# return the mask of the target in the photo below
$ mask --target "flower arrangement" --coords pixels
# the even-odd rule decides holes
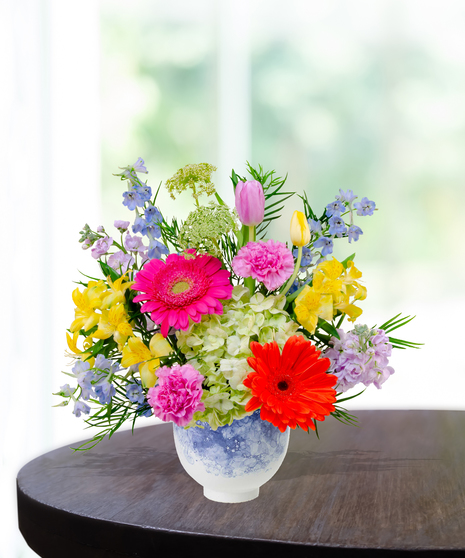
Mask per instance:
[[[207,164],[187,165],[165,182],[172,199],[190,189],[196,206],[185,221],[167,220],[156,203],[160,187],[153,196],[151,187],[138,176],[148,172],[141,158],[115,175],[128,182],[122,203],[134,216],[131,221],[116,220],[111,237],[101,225],[94,231],[86,224],[80,233],[82,246],[97,261],[102,277],[82,279],[72,294],[76,314],[67,334],[68,354],[72,359],[71,384],[64,384],[56,394],[64,399],[58,406],[74,405],[73,413],[98,429],[97,435],[77,449],[89,449],[105,437],[110,436],[125,422],[152,415],[186,428],[195,427],[200,420],[215,429],[242,419],[260,408],[260,418],[285,431],[286,427],[317,431],[317,424],[330,415],[350,425],[357,420],[339,405],[348,398],[344,392],[358,385],[380,387],[395,371],[388,365],[392,348],[416,347],[420,344],[389,337],[389,333],[413,319],[398,315],[379,326],[353,325],[343,330],[343,321],[355,322],[363,312],[359,304],[368,295],[352,255],[340,262],[331,256],[335,240],[358,241],[363,232],[353,219],[373,215],[377,208],[366,196],[359,202],[351,190],[341,191],[318,218],[305,195],[299,196],[304,211],[295,211],[290,224],[290,243],[265,238],[269,223],[278,218],[285,202],[294,194],[283,190],[286,180],[247,164],[248,179],[233,172],[231,178],[235,194],[235,209],[228,208],[216,190],[211,177],[216,168]]]

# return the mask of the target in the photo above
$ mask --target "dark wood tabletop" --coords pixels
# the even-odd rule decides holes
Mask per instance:
[[[29,546],[42,557],[52,558],[155,557],[176,558],[184,553],[187,558],[271,557],[404,556],[411,557],[465,555],[465,413],[456,411],[358,411],[359,428],[346,426],[333,419],[328,420],[319,427],[320,438],[302,431],[292,432],[289,451],[283,465],[274,478],[261,488],[259,499],[239,504],[221,504],[204,499],[201,487],[184,472],[175,452],[171,425],[157,425],[119,433],[85,453],[74,453],[67,447],[50,452],[30,462],[19,472],[17,486],[20,529]]]

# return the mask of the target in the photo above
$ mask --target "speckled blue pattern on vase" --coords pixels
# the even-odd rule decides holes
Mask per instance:
[[[270,423],[260,419],[260,412],[258,409],[254,414],[243,419],[234,421],[230,426],[219,427],[215,432],[207,423],[199,423],[205,428],[195,428],[185,429],[174,425],[174,432],[177,443],[187,462],[191,465],[200,460],[207,473],[217,476],[230,478],[269,471],[274,465],[276,461],[282,459],[287,450],[289,431],[282,433]]]

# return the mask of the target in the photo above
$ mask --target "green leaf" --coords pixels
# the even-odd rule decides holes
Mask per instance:
[[[98,260],[100,266],[105,277],[111,276],[110,277],[112,281],[115,281],[122,276],[116,272],[116,271],[104,262],[100,260]]]
[[[334,326],[321,318],[318,318],[318,321],[317,328],[321,328],[332,336],[336,337],[337,339],[341,339],[340,338],[339,334]]]
[[[354,259],[356,254],[354,252],[353,254],[349,256],[341,262],[345,270],[346,269],[347,269],[348,262],[353,260]]]

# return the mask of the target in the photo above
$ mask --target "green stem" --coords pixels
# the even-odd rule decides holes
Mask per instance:
[[[298,246],[298,253],[296,265],[293,274],[289,280],[281,294],[285,295],[289,290],[294,282],[300,269],[300,267],[302,256],[302,246]]]
[[[245,286],[249,289],[251,297],[252,296],[253,296],[255,292],[255,285],[256,285],[255,281],[256,280],[251,277],[247,277],[249,278],[245,278],[244,282]],[[248,241],[251,242],[255,241],[255,226],[248,226]]]

